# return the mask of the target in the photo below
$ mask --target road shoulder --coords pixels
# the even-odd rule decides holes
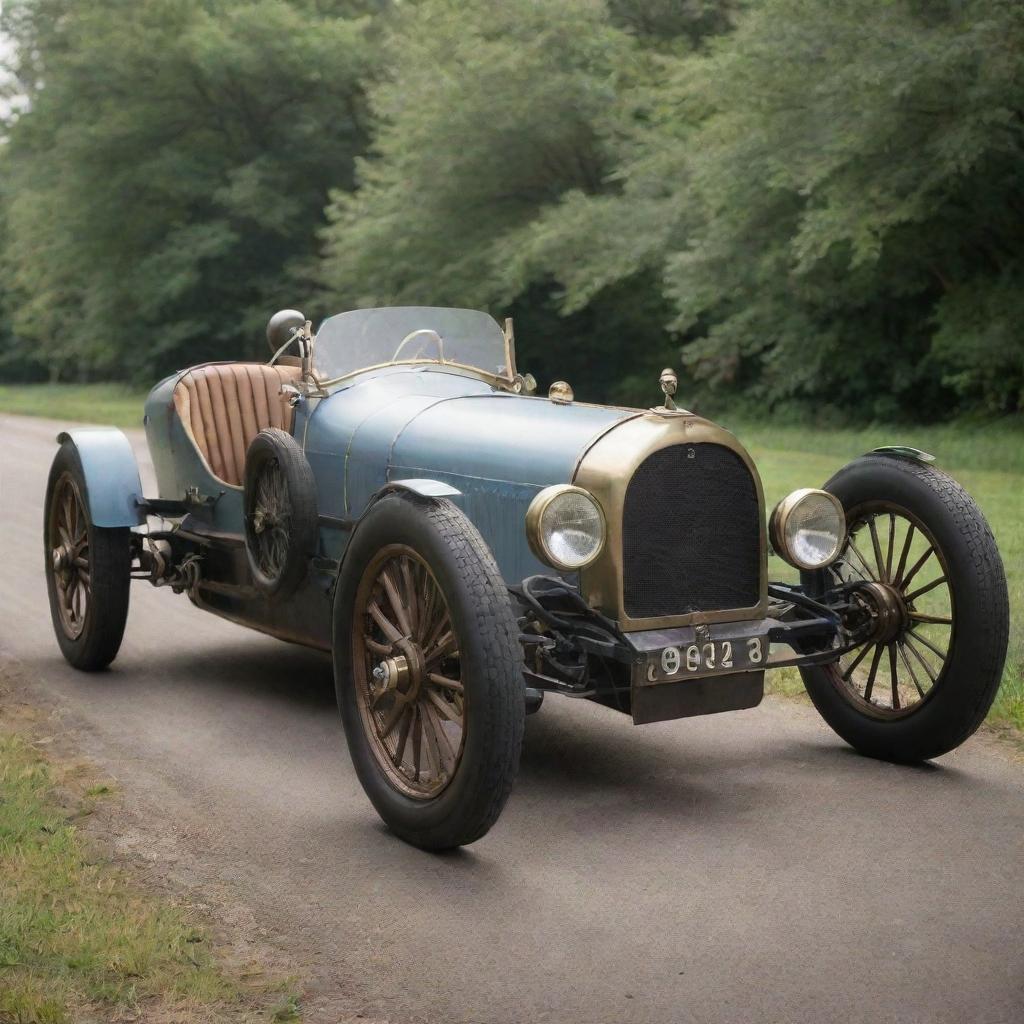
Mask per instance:
[[[119,784],[84,757],[55,707],[36,692],[17,668],[0,663],[0,903],[0,1020],[136,1019],[227,1024],[257,1020],[296,1021],[301,1019],[296,966],[261,937],[255,923],[224,913],[199,890],[176,885],[158,868],[158,859],[124,848],[128,816]]]

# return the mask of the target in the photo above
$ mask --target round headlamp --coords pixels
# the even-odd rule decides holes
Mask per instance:
[[[544,489],[535,496],[528,509],[526,517],[526,532],[531,549],[540,560],[562,571],[574,571],[589,565],[599,554],[604,544],[606,529],[604,515],[596,500],[584,489],[570,485],[556,485]]]
[[[783,498],[772,512],[769,523],[769,535],[773,549],[790,565],[803,570],[819,569],[832,563],[842,551],[847,535],[845,513],[842,505],[836,497],[824,490],[812,489],[800,489]]]

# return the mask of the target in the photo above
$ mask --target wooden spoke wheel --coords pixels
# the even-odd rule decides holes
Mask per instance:
[[[475,842],[491,828],[508,798],[518,767],[525,717],[525,688],[519,632],[507,588],[486,544],[468,518],[452,503],[392,493],[376,502],[356,527],[342,563],[334,605],[334,666],[338,702],[353,763],[365,791],[388,827],[406,841],[425,849],[445,849]]]
[[[58,479],[49,510],[49,539],[52,546],[50,562],[56,597],[56,607],[61,627],[68,638],[74,640],[81,636],[86,624],[91,596],[88,526],[86,511],[79,488],[70,473],[65,472]]]
[[[447,602],[427,563],[407,545],[394,545],[383,549],[365,570],[356,599],[353,646],[359,653],[353,663],[357,701],[364,726],[379,764],[396,789],[416,799],[436,796],[452,780],[461,759],[465,736],[466,708],[459,648]]]
[[[103,669],[115,658],[122,640],[128,612],[131,562],[131,534],[128,528],[99,528],[91,521],[86,486],[78,453],[71,442],[65,442],[56,455],[49,475],[44,512],[44,552],[47,584],[52,620],[57,641],[67,661],[75,667],[87,671]]]
[[[840,558],[829,570],[834,582],[863,584],[863,590],[855,595],[875,624],[871,640],[841,659],[828,670],[866,712],[886,718],[913,713],[942,683],[954,638],[955,607],[948,566],[939,544],[918,517],[890,503],[880,502],[860,507],[855,520],[849,523],[848,542]]]
[[[1000,685],[1008,638],[1008,597],[1003,567],[989,527],[974,501],[953,479],[930,465],[911,459],[872,454],[848,464],[825,485],[846,509],[848,540],[837,562],[819,574],[804,574],[804,582],[819,590],[849,583],[855,615],[870,626],[866,642],[832,663],[800,669],[809,695],[828,724],[851,745],[867,755],[898,762],[915,762],[938,756],[960,745],[982,722]]]

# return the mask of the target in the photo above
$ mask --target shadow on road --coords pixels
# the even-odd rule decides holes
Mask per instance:
[[[195,652],[186,650],[168,654],[166,659],[147,659],[149,673],[165,680],[167,685],[200,688],[207,692],[219,690],[227,694],[237,692],[251,699],[262,698],[311,710],[333,711],[336,707],[331,659],[329,655],[295,645],[280,643],[270,644],[257,640],[225,646],[212,651],[207,647]],[[110,677],[118,675],[116,661]]]
[[[540,712],[528,718],[517,792],[521,794],[571,793],[576,800],[598,798],[609,812],[686,814],[688,808],[705,817],[719,804],[741,809],[757,799],[785,773],[800,772],[812,779],[824,772],[832,779],[853,776],[884,781],[888,787],[925,776],[955,787],[963,773],[949,765],[896,766],[863,758],[836,739],[807,740],[805,730],[773,729],[768,715],[787,714],[780,707],[635,728],[627,716],[586,703],[550,697]],[[248,640],[215,649],[169,654],[166,661],[149,659],[147,676],[162,680],[164,685],[274,703],[276,714],[288,715],[289,705],[302,715],[336,715],[332,666],[328,655],[291,645]],[[108,686],[122,681],[116,668],[104,677]],[[727,787],[718,784],[725,776],[731,780]],[[794,707],[793,716],[806,713]]]

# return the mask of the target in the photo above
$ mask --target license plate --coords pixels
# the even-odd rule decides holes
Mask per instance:
[[[650,684],[764,669],[768,655],[767,636],[756,635],[681,644],[646,653],[641,668],[644,682]]]

